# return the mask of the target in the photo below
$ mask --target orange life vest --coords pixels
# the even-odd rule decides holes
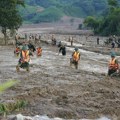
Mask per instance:
[[[119,66],[115,61],[116,61],[116,58],[112,59],[111,59],[109,63],[109,68],[112,69],[116,70],[120,67]]]
[[[26,51],[22,51],[22,58],[24,62],[29,62],[30,60],[29,51],[28,50]]]
[[[20,52],[20,48],[16,47],[16,48],[15,52],[18,53]]]
[[[73,56],[73,60],[76,61],[80,60],[79,59],[80,53],[78,52],[74,52]]]
[[[42,49],[41,48],[37,48],[37,55],[40,56],[41,56],[42,53]]]

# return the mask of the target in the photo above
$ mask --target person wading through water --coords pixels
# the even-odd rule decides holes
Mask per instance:
[[[72,58],[70,58],[70,67],[73,63],[74,65],[77,70],[78,69],[78,65],[80,58],[80,53],[78,49],[79,48],[75,48],[73,54],[72,53]]]
[[[18,62],[18,65],[16,67],[17,72],[21,71],[20,70],[20,68],[27,69],[25,70],[29,72],[29,65],[30,59],[30,55],[34,55],[28,50],[28,46],[26,45],[25,44],[22,48],[22,50],[20,54],[20,58]]]
[[[62,55],[65,56],[66,54],[66,49],[65,45],[61,45],[59,51],[59,53],[62,52]]]
[[[56,40],[55,35],[52,35],[51,41],[52,39],[52,45],[56,45]]]
[[[40,45],[36,50],[37,56],[41,56],[42,54],[42,49]]]
[[[108,72],[108,76],[110,76],[115,73],[119,73],[119,66],[118,61],[115,56],[116,56],[114,52],[112,52],[111,55],[111,60],[109,62]]]
[[[33,45],[31,41],[29,41],[28,46],[28,47],[31,52],[35,52],[36,50],[35,46]]]
[[[20,46],[17,45],[14,51],[14,55],[16,55],[18,57],[20,53],[21,49],[20,50]]]
[[[97,37],[97,45],[99,45],[99,37]]]

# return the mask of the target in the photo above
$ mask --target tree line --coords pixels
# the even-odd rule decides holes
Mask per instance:
[[[106,11],[104,11],[103,16],[98,18],[91,16],[89,16],[85,19],[84,24],[88,27],[92,28],[94,30],[95,34],[106,35],[120,35],[120,11],[119,0],[107,0],[108,4],[108,7]],[[2,32],[4,35],[5,44],[7,44],[7,30],[17,30],[22,24],[22,18],[20,14],[19,13],[19,6],[25,7],[25,5],[24,0],[0,0],[0,25]]]
[[[92,16],[88,16],[84,21],[85,26],[92,28],[95,34],[104,35],[106,36],[111,35],[120,35],[120,8],[118,0],[108,0],[108,7],[106,11],[104,11],[103,16],[99,18],[94,17]]]
[[[7,44],[7,29],[12,30],[16,29],[14,30],[16,30],[20,27],[22,23],[22,19],[19,13],[18,6],[24,6],[24,1],[22,0],[0,0],[0,22],[1,30],[4,35],[5,44]]]

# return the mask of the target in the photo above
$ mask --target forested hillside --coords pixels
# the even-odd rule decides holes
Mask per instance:
[[[33,23],[46,22],[53,22],[59,20],[63,16],[81,17],[83,18],[84,17],[93,15],[94,16],[100,16],[102,12],[106,10],[108,5],[107,2],[107,0],[25,0],[25,8],[18,8],[20,9],[20,13],[24,19],[24,21],[28,21]]]

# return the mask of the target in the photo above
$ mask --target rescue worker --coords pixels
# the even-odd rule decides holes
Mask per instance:
[[[70,67],[73,63],[74,65],[77,70],[78,69],[78,65],[80,58],[80,53],[78,49],[79,48],[75,48],[73,54],[72,53],[72,58],[70,58]]]
[[[111,48],[115,48],[115,41],[113,40],[111,44]]]
[[[20,68],[26,69],[26,71],[29,71],[29,65],[30,59],[30,55],[32,55],[32,53],[30,53],[29,49],[28,51],[28,46],[26,45],[25,44],[22,48],[20,55],[20,60],[19,58],[18,65],[16,67],[17,72],[21,71],[20,70]]]
[[[29,41],[28,46],[28,47],[31,52],[35,52],[36,50],[35,46],[30,42],[32,41]]]
[[[111,60],[109,62],[108,75],[109,76],[110,76],[114,73],[117,72],[118,74],[119,70],[119,66],[118,61],[115,56],[116,56],[114,52],[112,52],[111,55]]]
[[[61,41],[58,42],[58,47],[60,48],[62,45]]]
[[[73,37],[69,37],[69,40],[68,40],[71,44],[72,47],[73,45]]]
[[[61,45],[60,50],[59,48],[59,53],[62,52],[62,55],[65,56],[66,54],[66,49],[65,45]]]
[[[27,33],[25,33],[25,39],[27,39]]]
[[[37,56],[41,56],[42,54],[42,49],[40,45],[36,50],[37,54]]]
[[[18,57],[20,53],[21,50],[19,46],[16,46],[15,51],[14,49],[14,54]]]
[[[56,45],[56,40],[55,35],[52,35],[51,41],[52,39],[52,45]]]
[[[35,43],[36,45],[39,41],[39,37],[37,33],[35,36]]]
[[[71,42],[71,46],[73,46],[73,38],[72,36]]]
[[[99,45],[99,37],[97,37],[97,45]]]
[[[20,37],[17,33],[15,36],[15,45],[16,47],[20,45],[22,45],[22,43],[18,41],[20,38]]]

